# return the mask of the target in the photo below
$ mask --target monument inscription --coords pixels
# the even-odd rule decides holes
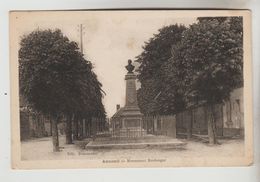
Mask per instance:
[[[126,93],[127,96],[126,97],[127,101],[126,99],[126,105],[132,104],[136,104],[137,102],[136,88],[135,83],[135,78],[131,78],[133,79],[128,79],[127,82],[126,88],[127,86]]]
[[[140,125],[140,118],[127,118],[123,121],[126,123],[126,127],[128,128],[133,127],[139,127]]]

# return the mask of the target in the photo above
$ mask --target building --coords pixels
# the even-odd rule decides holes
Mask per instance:
[[[29,109],[28,110],[27,104],[25,100],[21,95],[20,97],[20,139],[23,140],[29,139],[31,138],[49,136],[51,135],[51,132],[50,119],[41,114],[34,112]]]
[[[216,122],[217,136],[226,136],[230,137],[235,136],[244,136],[244,107],[243,92],[243,88],[238,88],[233,91],[230,95],[230,99],[223,104],[217,104],[214,106],[214,110]],[[189,127],[191,127],[192,134],[207,135],[208,129],[208,119],[210,116],[208,110],[206,106],[202,106],[176,114],[176,120],[177,134],[183,134],[187,133]]]

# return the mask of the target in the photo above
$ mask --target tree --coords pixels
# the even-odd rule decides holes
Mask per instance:
[[[166,63],[167,73],[169,77],[168,80],[173,80],[173,87],[180,91],[187,108],[204,103],[209,108],[210,118],[208,121],[208,132],[210,144],[217,144],[216,133],[216,118],[214,110],[214,105],[222,102],[228,99],[232,90],[243,85],[243,42],[242,21],[242,17],[230,17],[228,18],[198,18],[199,22],[192,25],[183,33],[181,42],[172,48],[172,58]]]
[[[83,78],[82,76],[81,84],[86,85],[81,87],[81,96],[77,102],[78,103],[80,107],[78,107],[73,111],[74,115],[75,133],[75,139],[82,139],[83,135],[83,130],[86,130],[86,128],[83,128],[83,120],[90,122],[92,117],[105,118],[106,114],[104,106],[102,102],[103,95],[104,91],[101,90],[102,85],[98,80],[96,74],[92,71],[91,70],[88,74],[84,74]],[[90,125],[86,125],[88,126],[92,125],[91,124],[91,122]]]
[[[75,74],[73,80],[74,85],[70,91],[70,97],[72,100],[66,111],[67,115],[67,122],[66,143],[71,144],[73,139],[72,138],[72,122],[74,125],[74,139],[79,140],[77,139],[82,139],[83,135],[83,121],[95,116],[97,117],[98,113],[104,117],[106,117],[106,113],[102,102],[103,92],[101,88],[102,84],[98,80],[96,75],[93,71],[92,64],[85,64],[87,61],[83,60],[77,69],[79,74]]]
[[[143,47],[143,52],[138,56],[136,60],[140,65],[136,72],[138,73],[137,77],[141,84],[141,87],[138,91],[138,102],[142,113],[154,115],[159,114],[165,114],[174,113],[176,108],[171,101],[174,96],[172,95],[168,95],[168,92],[165,91],[166,84],[164,83],[165,75],[164,71],[162,67],[171,57],[171,47],[179,42],[181,39],[182,32],[186,29],[183,25],[179,25],[175,24],[175,25],[166,26],[160,29],[158,34],[155,34]]]
[[[96,101],[101,102],[102,95],[101,92],[101,86],[92,70],[92,65],[89,61],[85,60],[83,56],[79,51],[78,45],[64,36],[60,30],[36,30],[31,33],[23,37],[20,43],[19,58],[19,74],[20,92],[26,99],[32,108],[46,115],[50,115],[52,118],[52,126],[53,148],[54,151],[59,151],[59,145],[57,124],[62,117],[67,118],[66,140],[67,138],[67,143],[72,143],[71,134],[71,120],[72,116],[79,113],[84,107],[86,112],[94,111],[91,105],[91,102]],[[92,84],[94,82],[99,83],[99,87]],[[93,90],[97,91],[95,94]]]

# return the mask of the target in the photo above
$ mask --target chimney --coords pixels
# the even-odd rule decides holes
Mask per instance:
[[[118,103],[116,106],[116,107],[117,112],[120,108],[120,105]]]

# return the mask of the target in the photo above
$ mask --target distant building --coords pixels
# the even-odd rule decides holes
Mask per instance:
[[[28,109],[27,104],[25,100],[21,95],[20,98],[20,139],[23,140],[29,139],[35,137],[39,137],[50,136],[51,134],[50,124],[49,119],[40,114],[32,112],[32,111]]]
[[[230,95],[230,99],[223,104],[216,104],[214,107],[216,120],[217,132],[217,136],[244,136],[244,107],[243,92],[243,88],[238,88],[233,91]],[[201,106],[191,110],[187,110],[181,113],[176,114],[177,134],[186,133],[191,121],[192,121],[191,125],[193,134],[197,134],[206,135],[208,131],[208,119],[210,116],[205,106]]]
[[[225,103],[223,106],[223,135],[244,135],[244,105],[243,92],[243,88],[240,88],[236,89],[231,93],[229,101],[225,102]]]

